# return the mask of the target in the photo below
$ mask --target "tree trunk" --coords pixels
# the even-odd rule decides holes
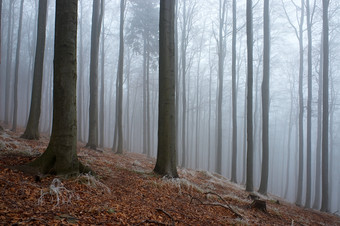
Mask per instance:
[[[13,14],[13,7],[14,1],[10,1],[9,4],[9,17],[7,35],[7,50],[6,59],[7,57],[6,64],[6,77],[5,96],[6,94],[5,101],[5,122],[8,123],[10,122],[10,117],[11,113],[10,102],[11,97],[10,88],[11,81],[12,57],[12,48],[13,28],[14,28],[12,20]]]
[[[31,104],[28,122],[24,133],[21,138],[32,139],[39,139],[39,124],[41,109],[41,98],[42,86],[44,54],[45,47],[46,31],[47,6],[47,0],[39,0],[38,28],[37,35],[37,41],[35,58],[33,83]]]
[[[252,0],[247,0],[247,9],[246,7],[247,15],[247,51],[248,57],[247,61],[248,63],[247,70],[248,68],[247,81],[247,166],[246,187],[246,191],[253,191],[253,120],[252,116],[253,112],[253,104],[252,106],[253,98],[253,30],[253,24],[252,19],[253,21],[252,10]]]
[[[329,0],[323,0],[323,110],[322,119],[323,117],[322,124],[322,194],[321,211],[329,212],[328,187],[328,125],[329,109],[328,99],[329,92],[328,87],[328,81],[329,59],[329,37],[328,12]]]
[[[166,1],[160,1],[159,45],[159,107],[158,136],[158,145],[156,166],[155,166],[154,171],[158,174],[169,177],[178,177],[176,166],[176,152],[175,115],[175,69],[174,34],[174,20],[175,0],[168,0]]]
[[[307,107],[307,161],[307,174],[306,195],[306,200],[305,207],[310,208],[311,206],[311,196],[312,198],[311,189],[312,185],[311,184],[311,150],[311,138],[312,140],[311,134],[312,120],[311,122],[312,106],[311,108],[312,102],[312,33],[311,28],[312,24],[310,12],[309,0],[306,0],[306,10],[307,16],[306,20],[307,24],[308,48],[308,73],[307,77],[308,83],[307,81],[308,86]]]
[[[233,10],[232,8],[233,13],[232,44],[232,162],[231,177],[231,181],[235,183],[237,183],[237,104],[236,83],[236,29],[237,31],[236,22],[236,0],[233,0]]]
[[[216,123],[217,131],[217,138],[216,161],[216,172],[220,174],[222,173],[222,113],[223,91],[223,77],[224,71],[225,49],[225,36],[223,30],[224,25],[225,27],[226,11],[226,0],[220,0],[219,15],[219,27],[218,50],[218,84],[217,107],[217,119]]]
[[[270,28],[269,5],[269,0],[264,0],[264,36],[263,59],[263,71],[262,94],[262,145],[263,149],[262,156],[262,166],[261,181],[259,191],[262,194],[267,195],[268,182],[269,152],[269,95],[270,95],[269,91],[270,69]]]
[[[186,102],[186,56],[187,45],[186,40],[187,33],[186,29],[187,27],[187,23],[186,18],[187,20],[186,11],[186,1],[183,1],[183,18],[182,16],[183,21],[183,25],[181,41],[181,56],[182,62],[181,60],[182,68],[182,119],[182,162],[181,166],[184,167],[186,166],[187,157],[186,142],[187,138],[186,133],[186,127],[187,123],[186,122],[187,118],[186,113],[187,109]]]
[[[24,0],[21,0],[20,7],[19,25],[18,28],[17,47],[16,52],[15,69],[15,73],[14,92],[14,111],[13,116],[12,131],[16,131],[17,123],[17,118],[18,98],[18,84],[19,70],[20,58],[21,38],[22,24],[23,10],[23,6]]]
[[[53,124],[52,133],[48,147],[42,155],[31,163],[31,166],[38,168],[39,171],[44,174],[71,175],[77,174],[86,170],[78,160],[77,155],[77,126],[76,103],[76,82],[77,78],[76,55],[77,31],[77,0],[60,0],[56,2],[56,13],[54,59],[54,84],[53,91],[54,95],[53,108]]]
[[[78,123],[77,128],[78,140],[83,141],[84,141],[84,131],[83,127],[84,125],[83,121],[84,117],[84,106],[83,108],[84,102],[84,63],[83,56],[84,52],[83,47],[83,33],[82,24],[83,12],[82,1],[80,1],[80,8],[79,6],[80,11],[79,32],[79,47],[78,52],[79,50],[78,56],[79,54],[78,67],[78,86],[77,101],[78,99],[77,120]]]
[[[101,27],[100,4],[100,0],[93,2],[92,26],[91,35],[91,49],[90,72],[90,95],[89,118],[89,131],[88,142],[86,146],[92,149],[96,149],[98,144],[98,65],[99,43],[99,39]]]
[[[105,123],[104,125],[105,109],[105,62],[105,33],[104,20],[103,20],[102,24],[102,28],[101,47],[101,85],[100,108],[100,114],[99,118],[100,126],[100,141],[99,143],[100,147],[104,147]],[[101,10],[103,14],[103,18],[104,16],[104,0],[102,0],[101,5]]]
[[[299,158],[298,180],[298,184],[297,195],[296,204],[300,206],[302,205],[302,201],[303,179],[303,138],[304,140],[303,131],[303,116],[304,112],[303,99],[303,61],[304,63],[303,57],[304,53],[303,46],[303,32],[304,10],[304,0],[301,0],[301,12],[299,28],[299,34],[298,36],[299,40],[300,56],[299,77],[299,110],[299,155],[298,160]]]
[[[120,5],[120,40],[119,53],[118,72],[117,76],[118,84],[118,101],[117,106],[118,112],[117,110],[118,116],[117,115],[118,135],[118,144],[117,153],[122,155],[123,151],[123,131],[122,127],[123,115],[122,117],[123,111],[122,112],[123,106],[123,85],[124,55],[124,33],[123,35],[124,27],[124,18],[125,4],[125,0],[121,0]]]

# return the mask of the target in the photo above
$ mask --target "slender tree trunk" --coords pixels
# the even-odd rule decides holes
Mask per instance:
[[[124,32],[123,34],[124,28],[124,18],[125,4],[125,0],[121,0],[120,5],[120,40],[119,53],[118,74],[118,96],[119,96],[117,105],[118,113],[118,118],[117,116],[118,124],[118,146],[117,153],[122,155],[123,151],[123,130],[122,126],[123,116],[123,110],[122,112],[123,106],[123,80],[124,60]]]
[[[10,122],[10,117],[11,113],[10,104],[11,95],[10,91],[12,64],[12,48],[13,28],[14,28],[12,20],[13,14],[13,7],[14,1],[9,1],[9,17],[7,35],[7,50],[6,59],[7,57],[6,64],[6,77],[5,96],[6,94],[5,101],[5,122],[8,123]]]
[[[105,31],[104,20],[103,20],[102,24],[102,28],[101,47],[101,85],[100,108],[100,115],[99,119],[100,125],[100,140],[99,145],[102,147],[104,147],[104,142],[105,126],[104,122],[105,112],[105,67]],[[104,0],[102,0],[101,5],[101,10],[103,14],[103,18],[104,16]]]
[[[0,0],[0,65],[1,63],[1,58],[2,60],[1,54],[2,56],[1,52],[2,38],[2,31],[1,33],[2,29],[2,19],[1,21],[2,15],[2,0]]]
[[[147,122],[148,124],[147,117],[147,109],[146,111],[147,105],[147,90],[146,86],[147,68],[147,62],[146,64],[147,58],[147,43],[145,31],[144,30],[143,37],[143,154],[148,154],[147,141]]]
[[[216,123],[217,133],[217,138],[216,161],[216,172],[220,174],[222,173],[222,113],[223,91],[223,77],[224,71],[225,49],[225,38],[223,30],[224,30],[226,14],[226,0],[220,0],[219,3],[220,3],[219,10],[219,27],[218,50],[218,84],[217,107],[217,119]]]
[[[41,109],[41,100],[42,84],[44,61],[44,57],[46,34],[46,29],[47,7],[47,0],[39,0],[39,11],[38,20],[37,41],[35,59],[34,68],[34,72],[33,83],[31,104],[28,122],[24,133],[21,137],[28,139],[39,139],[39,124]]]
[[[247,80],[247,133],[247,166],[246,187],[246,191],[253,191],[253,120],[252,116],[253,112],[253,104],[252,106],[253,98],[253,24],[252,19],[253,21],[252,8],[252,0],[247,0],[247,9],[246,7],[247,15],[247,47],[248,61],[247,59],[248,64],[247,69],[248,69]]]
[[[263,71],[262,94],[262,145],[263,149],[262,156],[262,166],[261,181],[259,191],[262,194],[267,194],[268,185],[269,157],[269,99],[270,91],[269,93],[270,70],[270,28],[269,5],[269,0],[264,0],[264,32],[263,67]]]
[[[322,125],[322,107],[323,91],[322,93],[323,84],[322,79],[323,81],[323,49],[322,51],[323,43],[323,37],[321,38],[320,55],[320,63],[319,74],[318,95],[318,108],[317,127],[317,131],[316,154],[316,167],[315,186],[315,197],[313,207],[315,209],[320,209],[321,181],[321,147]]]
[[[186,102],[186,67],[187,69],[186,60],[186,53],[187,45],[186,41],[187,32],[186,30],[187,26],[186,5],[186,1],[183,1],[183,15],[182,17],[183,21],[183,25],[181,41],[181,54],[182,74],[182,125],[182,162],[181,166],[184,167],[186,166],[187,156],[186,143],[187,139],[186,132],[186,127],[187,123],[186,122],[187,118],[186,113],[187,109]]]
[[[78,95],[77,93],[78,99],[78,105],[77,116],[78,126],[77,124],[78,132],[77,130],[78,138],[79,140],[84,141],[85,137],[84,136],[84,125],[83,121],[84,115],[84,106],[83,108],[84,102],[84,90],[83,92],[84,86],[84,63],[83,56],[84,52],[83,47],[83,30],[82,26],[83,20],[82,22],[83,15],[83,11],[82,2],[84,1],[80,1],[80,8],[79,6],[80,11],[79,32],[79,47],[78,52],[79,50],[78,56],[79,54],[78,61]]]
[[[305,207],[309,208],[310,206],[311,208],[311,196],[312,198],[311,189],[312,185],[311,178],[311,132],[312,123],[311,118],[312,111],[311,107],[312,103],[312,43],[311,18],[310,11],[309,0],[306,0],[306,10],[307,16],[306,23],[307,21],[308,45],[308,77],[307,75],[308,80],[307,84],[308,84],[307,108],[307,174],[306,195],[306,200]]]
[[[18,28],[17,47],[16,52],[15,71],[14,91],[14,111],[13,116],[12,131],[16,131],[17,123],[17,119],[18,99],[18,88],[19,70],[20,58],[21,38],[22,24],[23,10],[23,6],[24,0],[21,0],[20,7],[19,25]]]
[[[89,133],[88,142],[86,146],[92,149],[96,149],[98,144],[98,65],[99,43],[99,39],[101,27],[101,18],[102,18],[100,10],[100,0],[93,2],[92,26],[91,35],[91,49],[90,72],[90,95],[89,118]]]
[[[236,24],[236,0],[233,0],[233,20],[232,41],[232,162],[231,177],[231,181],[235,183],[237,183],[237,104],[236,83],[236,32],[237,29]]]
[[[329,31],[328,16],[328,12],[329,0],[323,0],[323,112],[322,119],[323,117],[322,124],[322,194],[321,211],[329,212],[328,187],[328,133],[329,107],[328,100],[329,92],[328,87],[329,87],[328,83],[329,57]]]
[[[156,165],[153,172],[169,177],[178,177],[176,166],[176,154],[175,115],[175,70],[174,25],[174,20],[175,0],[168,0],[166,1],[160,1],[160,12],[159,35],[159,48],[160,52],[159,57],[159,103],[158,138],[158,148]]]
[[[304,0],[301,0],[301,12],[299,28],[299,45],[300,51],[299,49],[300,55],[299,77],[299,110],[299,158],[298,156],[299,161],[298,178],[298,182],[297,195],[296,204],[300,206],[302,205],[302,201],[303,181],[303,168],[304,170],[303,163],[303,138],[304,140],[303,131],[303,116],[304,112],[303,99],[303,64],[304,60],[303,57],[304,53],[303,46],[303,32],[304,10]]]
[[[151,156],[150,137],[150,122],[151,124],[150,115],[150,91],[149,87],[150,65],[150,44],[148,39],[147,45],[148,47],[147,52],[146,71],[146,122],[147,120],[146,129],[146,138],[147,152],[147,156],[149,157]]]

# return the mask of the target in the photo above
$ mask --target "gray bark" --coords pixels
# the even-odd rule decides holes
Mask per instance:
[[[37,41],[35,59],[34,67],[33,84],[32,91],[31,104],[28,122],[24,133],[21,137],[28,139],[39,139],[39,124],[41,109],[41,96],[42,88],[43,68],[46,34],[46,29],[47,7],[47,0],[39,0],[38,26],[37,35]]]
[[[175,122],[175,70],[174,25],[175,0],[168,0],[166,1],[160,1],[159,46],[159,108],[158,133],[158,138],[157,159],[154,171],[158,174],[169,177],[178,177],[176,166],[176,145]]]

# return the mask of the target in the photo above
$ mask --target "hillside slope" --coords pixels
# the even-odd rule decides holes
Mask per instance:
[[[20,138],[20,134],[5,129],[0,132],[0,225],[20,224],[47,225],[76,224],[87,225],[91,224],[120,225],[228,225],[232,224],[261,225],[340,225],[340,218],[334,215],[297,207],[275,197],[257,197],[266,204],[266,211],[252,205],[254,196],[256,199],[258,194],[249,195],[241,186],[232,183],[222,176],[208,172],[183,169],[179,169],[180,179],[168,179],[162,178],[152,173],[155,160],[147,158],[143,155],[130,153],[117,155],[108,150],[94,151],[84,148],[84,144],[79,144],[78,156],[81,161],[90,166],[96,172],[98,176],[86,175],[68,179],[51,176],[28,175],[16,170],[14,166],[26,163],[31,161],[44,151],[48,143],[48,137],[44,136],[38,141],[29,141]]]

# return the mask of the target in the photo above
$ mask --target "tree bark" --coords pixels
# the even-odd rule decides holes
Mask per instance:
[[[237,183],[237,104],[236,83],[236,29],[237,31],[236,22],[236,0],[233,0],[233,10],[232,8],[233,13],[232,44],[232,162],[231,177],[231,181],[235,183]]]
[[[329,108],[328,99],[329,94],[328,85],[329,55],[329,33],[328,12],[329,0],[323,0],[323,59],[323,112],[322,119],[323,117],[322,124],[322,194],[321,211],[329,212],[328,188],[328,134]]]
[[[17,123],[17,119],[18,99],[18,86],[19,72],[20,56],[21,40],[22,24],[23,10],[23,6],[24,0],[21,0],[20,7],[19,25],[18,28],[17,47],[16,51],[15,70],[15,71],[14,92],[14,105],[13,116],[12,131],[16,131]]]
[[[39,139],[39,124],[41,109],[41,96],[42,88],[43,68],[46,34],[46,29],[47,7],[47,0],[39,0],[38,26],[37,35],[37,41],[35,58],[34,69],[32,93],[31,104],[28,122],[24,133],[21,138],[32,139]]]
[[[307,81],[308,86],[307,107],[307,161],[307,173],[306,194],[306,200],[305,207],[310,208],[311,206],[311,196],[312,198],[311,189],[312,185],[311,184],[311,139],[311,132],[312,122],[311,118],[312,110],[312,59],[312,33],[311,29],[312,23],[311,19],[310,10],[309,0],[306,0],[306,12],[307,16],[306,20],[307,24],[308,49],[308,70]]]
[[[253,112],[253,107],[252,103],[253,99],[253,30],[253,24],[252,19],[253,21],[252,8],[252,0],[247,0],[247,9],[246,7],[247,15],[247,50],[248,58],[247,60],[248,64],[247,68],[248,72],[247,77],[247,164],[246,187],[246,191],[253,191],[253,120],[252,116]]]
[[[42,174],[73,175],[81,172],[85,172],[83,165],[78,161],[77,154],[77,125],[76,102],[76,91],[77,69],[76,63],[77,29],[77,10],[78,0],[58,0],[56,3],[56,14],[54,56],[54,83],[53,92],[54,96],[53,107],[53,124],[52,133],[48,147],[42,155],[31,163],[31,166],[36,167]]]
[[[92,26],[91,35],[91,49],[90,72],[90,95],[89,118],[89,131],[88,142],[86,146],[92,149],[96,149],[98,144],[98,65],[99,43],[99,39],[101,27],[100,5],[100,1],[98,0],[93,2]]]
[[[123,130],[122,126],[123,116],[122,117],[123,111],[123,80],[124,60],[124,18],[125,4],[125,0],[121,0],[120,5],[120,40],[119,53],[118,72],[117,77],[118,75],[118,101],[117,105],[118,111],[117,110],[118,116],[117,115],[118,123],[118,146],[117,151],[118,155],[123,153]]]
[[[160,1],[159,46],[159,108],[158,135],[158,142],[157,159],[154,172],[161,175],[173,178],[174,177],[178,177],[176,166],[176,145],[175,122],[175,66],[174,31],[174,22],[175,0],[166,0],[164,1]]]
[[[262,145],[263,149],[262,156],[262,166],[261,181],[259,191],[260,193],[265,195],[267,194],[268,182],[269,155],[269,95],[270,95],[269,91],[270,85],[269,87],[270,75],[270,28],[269,5],[269,0],[264,0],[264,35],[263,58],[263,71],[262,94]]]

